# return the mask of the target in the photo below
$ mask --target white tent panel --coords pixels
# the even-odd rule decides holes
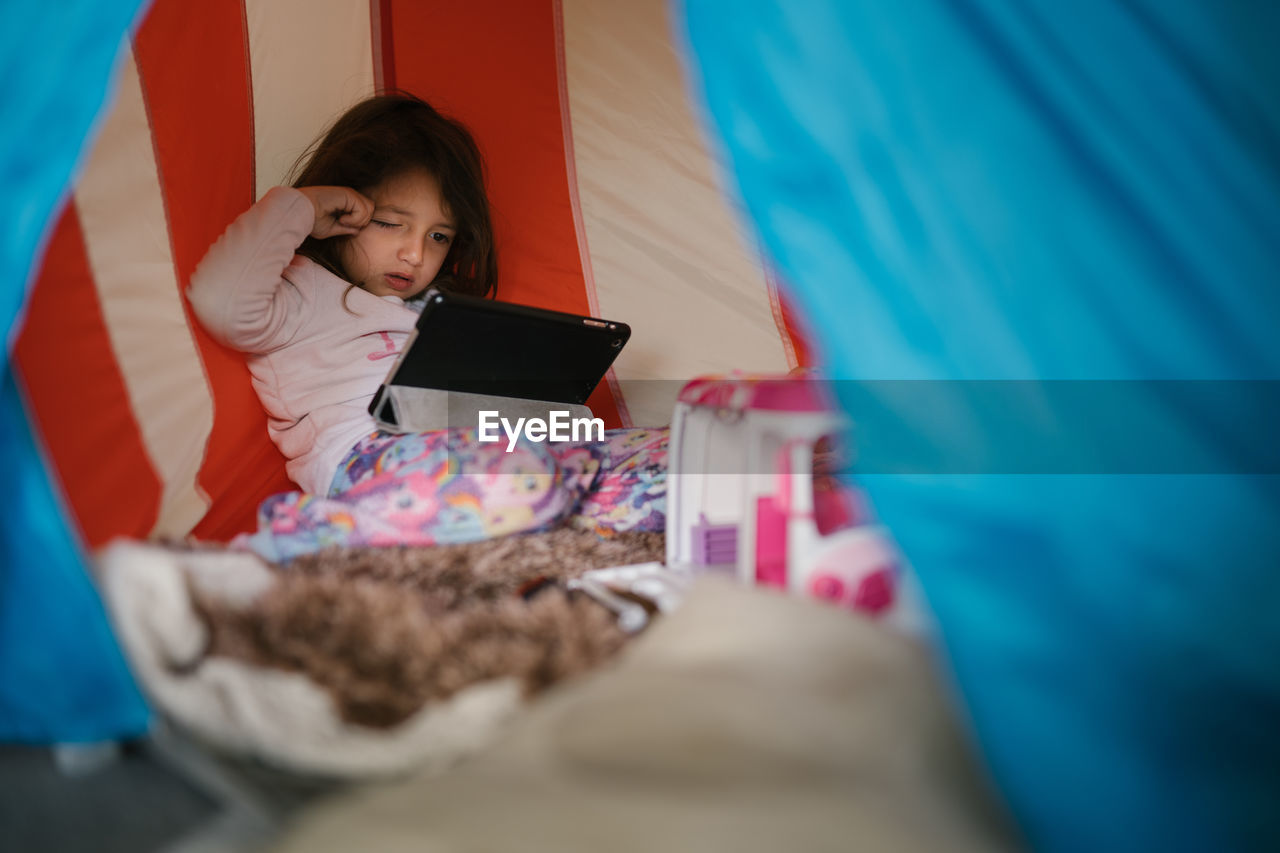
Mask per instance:
[[[562,6],[565,60],[578,195],[594,279],[596,305],[603,316],[625,320],[645,345],[625,349],[615,366],[634,424],[669,423],[678,382],[641,381],[686,379],[699,374],[731,370],[784,372],[790,367],[762,267],[735,211],[726,203],[686,90],[663,0],[610,3],[564,0]]]
[[[139,73],[131,51],[126,46],[116,103],[107,116],[75,193],[75,204],[106,325],[138,429],[163,491],[153,535],[184,536],[207,511],[208,501],[195,482],[213,421],[212,404],[200,357],[188,325],[176,279],[163,199]],[[128,483],[121,483],[122,494],[127,494]]]
[[[256,158],[256,197],[260,197],[270,188],[283,182],[294,162],[338,115],[374,91],[374,76],[370,8],[368,0],[245,0],[250,52]]]

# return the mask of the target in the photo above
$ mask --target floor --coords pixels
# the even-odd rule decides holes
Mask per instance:
[[[165,850],[219,813],[220,805],[137,745],[108,748],[103,763],[90,756],[58,760],[50,748],[4,745],[0,747],[0,850],[16,853],[88,853],[147,853]]]
[[[85,748],[58,749],[0,744],[0,851],[10,853],[254,853],[276,836],[292,814],[346,787],[337,782],[292,774],[208,750],[157,722],[148,738],[127,744]]]

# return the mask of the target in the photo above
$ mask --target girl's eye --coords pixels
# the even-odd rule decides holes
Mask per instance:
[[[376,225],[380,227],[389,229],[398,227],[397,224],[385,221],[373,219],[371,222]]]
[[[432,240],[439,244],[448,244],[451,240],[450,235],[440,232],[432,232],[430,236]]]

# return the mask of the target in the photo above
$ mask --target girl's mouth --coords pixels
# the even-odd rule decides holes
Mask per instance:
[[[393,290],[402,291],[409,289],[414,283],[412,278],[398,274],[385,274],[384,279]]]

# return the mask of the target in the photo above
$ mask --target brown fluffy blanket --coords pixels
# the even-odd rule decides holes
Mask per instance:
[[[591,532],[563,529],[456,546],[335,549],[296,559],[285,568],[273,568],[274,583],[244,607],[191,585],[192,602],[210,630],[206,656],[232,658],[248,664],[303,674],[330,693],[343,720],[366,727],[390,727],[401,723],[426,704],[448,698],[469,685],[505,676],[519,677],[527,694],[592,668],[616,653],[627,640],[610,611],[579,593],[567,591],[561,582],[595,568],[662,560],[662,533],[624,533],[605,540]]]

